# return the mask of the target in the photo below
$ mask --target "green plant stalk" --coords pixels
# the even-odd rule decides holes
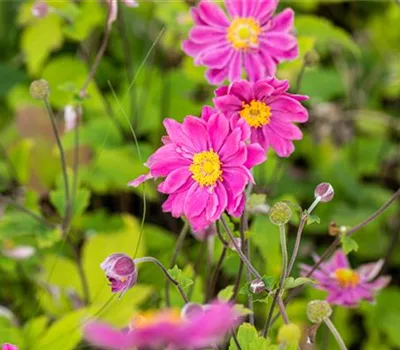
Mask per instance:
[[[141,257],[143,258],[138,258],[134,260],[135,264],[137,264],[145,262],[149,262],[153,263],[159,267],[163,272],[170,282],[174,284],[178,290],[181,296],[185,303],[189,302],[188,298],[182,288],[178,281],[177,281],[169,274],[168,270],[164,267],[160,261],[155,258],[151,257]]]
[[[347,348],[343,340],[338,331],[330,319],[331,318],[326,318],[325,317],[324,322],[334,337],[338,344],[341,350],[347,350]]]

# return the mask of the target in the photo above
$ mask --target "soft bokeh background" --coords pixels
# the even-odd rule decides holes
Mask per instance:
[[[164,131],[161,121],[167,116],[180,120],[187,114],[198,115],[203,104],[211,104],[213,89],[205,80],[203,68],[195,67],[191,58],[183,55],[179,45],[191,26],[188,0],[140,2],[139,9],[120,6],[118,20],[114,23],[108,47],[85,101],[77,97],[103,38],[107,11],[105,1],[48,1],[54,11],[41,20],[31,16],[32,1],[0,1],[0,305],[8,309],[0,308],[0,340],[16,343],[21,349],[38,350],[88,348],[81,340],[81,321],[94,317],[123,327],[138,309],[159,307],[164,304],[164,278],[154,266],[141,266],[138,284],[121,299],[112,297],[99,264],[108,254],[119,251],[134,255],[139,241],[141,219],[144,211],[142,189],[129,189],[126,183],[146,170],[142,164],[149,154],[158,147]],[[353,226],[371,214],[385,202],[400,185],[400,6],[394,1],[304,1],[281,1],[280,8],[290,6],[296,10],[296,24],[301,54],[297,61],[280,65],[278,75],[297,87],[300,73],[304,69],[299,92],[309,95],[310,122],[304,127],[304,139],[296,144],[296,152],[288,159],[278,159],[272,152],[265,164],[256,169],[256,192],[266,194],[268,204],[285,198],[306,208],[312,201],[315,184],[329,181],[336,191],[334,200],[315,209],[321,221],[306,227],[298,260],[309,263],[311,251],[323,252],[333,239],[328,233],[329,224]],[[376,305],[363,304],[357,309],[335,308],[333,319],[351,349],[400,349],[400,251],[397,244],[400,232],[400,205],[398,201],[377,219],[354,235],[359,248],[348,256],[353,265],[385,258],[384,271],[393,277],[391,285],[378,296]],[[29,95],[29,83],[36,78],[45,78],[51,86],[50,100],[62,131],[65,105],[81,105],[82,117],[79,133],[79,186],[69,242],[65,243],[58,229],[51,229],[6,202],[10,199],[56,224],[60,223],[62,192],[60,160],[47,114],[42,104]],[[146,185],[146,213],[143,236],[136,256],[153,255],[168,265],[182,223],[161,212],[162,196],[156,193],[154,183]],[[209,263],[218,258],[222,247],[215,241],[215,251],[207,255],[207,246],[189,235],[177,261],[185,278],[193,301],[203,302]],[[264,214],[252,219],[249,234],[252,246],[252,261],[265,275],[278,276],[280,268],[279,234]],[[325,295],[308,288],[287,307],[291,319],[305,329],[310,325],[304,314],[307,301]],[[219,289],[234,284],[239,259],[230,252],[217,285]],[[76,131],[61,132],[71,172],[73,165]],[[35,253],[22,261],[9,256],[11,251],[21,245],[34,247]],[[317,337],[321,349],[336,349],[336,345],[323,328]],[[86,306],[82,300],[81,271],[86,276],[91,300]],[[256,323],[263,325],[268,305],[256,302]],[[298,218],[294,216],[289,229],[289,248],[293,245]],[[179,307],[181,302],[175,290],[171,290],[173,303]],[[138,137],[140,155],[136,148],[130,124]],[[306,53],[311,66],[303,67]]]

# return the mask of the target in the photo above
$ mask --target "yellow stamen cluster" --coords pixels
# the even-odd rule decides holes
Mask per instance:
[[[253,100],[248,104],[244,104],[242,109],[239,113],[241,117],[245,119],[249,126],[256,128],[260,127],[269,123],[271,116],[271,109],[266,103],[259,101]]]
[[[189,168],[192,173],[192,178],[201,186],[211,186],[215,185],[218,180],[222,180],[222,176],[221,163],[218,154],[211,149],[209,151],[205,151],[198,153],[194,154],[193,161]]]
[[[349,287],[355,287],[358,283],[360,278],[358,273],[350,269],[344,268],[339,268],[334,272],[334,276],[338,282],[341,286],[346,288]]]
[[[180,315],[180,311],[177,309],[168,309],[170,310],[156,311],[146,311],[142,313],[136,315],[131,322],[130,327],[132,329],[136,329],[145,327],[153,325],[161,322],[165,322],[175,324],[179,324],[183,322],[183,321]]]
[[[237,50],[244,51],[258,46],[258,39],[261,32],[261,28],[259,22],[252,18],[235,18],[228,29],[227,35],[227,39],[231,44],[233,48]]]

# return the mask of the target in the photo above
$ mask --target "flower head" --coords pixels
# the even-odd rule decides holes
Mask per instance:
[[[116,330],[107,325],[95,323],[92,323],[85,327],[85,338],[91,343],[101,348],[113,349],[138,348],[158,349],[167,347],[180,349],[187,348],[199,348],[208,347],[218,343],[227,333],[237,326],[240,320],[232,305],[228,303],[218,302],[203,306],[202,310],[198,309],[194,312],[183,317],[178,310],[165,310],[153,312],[147,312],[134,318],[130,326],[129,331],[124,331]]]
[[[383,276],[376,278],[382,268],[383,260],[368,264],[362,265],[356,270],[351,269],[350,265],[346,256],[341,250],[337,250],[333,256],[328,262],[321,264],[320,268],[313,272],[311,276],[317,280],[316,288],[324,290],[329,293],[327,299],[328,303],[351,307],[357,306],[361,300],[374,301],[374,293],[385,287],[390,281],[390,276]],[[301,265],[302,272],[305,276],[312,268],[307,265]],[[318,256],[314,256],[315,261],[319,260]]]
[[[4,343],[2,346],[2,350],[18,350],[18,347],[14,345],[8,343]]]
[[[227,78],[231,81],[242,78],[242,68],[244,68],[250,81],[256,81],[267,76],[275,75],[277,64],[282,61],[295,59],[298,54],[298,46],[297,41],[293,34],[294,11],[290,9],[286,9],[277,15],[273,16],[279,0],[262,0],[258,1],[238,0],[225,0],[227,14],[216,4],[209,1],[203,0],[191,12],[195,25],[190,31],[188,40],[184,41],[182,47],[185,53],[195,58],[195,64],[208,67],[206,78],[212,84],[220,84]]]
[[[314,300],[310,302],[309,302],[307,306],[307,315],[309,320],[314,323],[321,323],[325,319],[330,317],[332,313],[332,309],[328,302],[324,300]]]
[[[292,215],[292,211],[289,206],[289,205],[284,202],[278,202],[273,205],[270,209],[269,214],[270,221],[275,225],[283,225],[285,224],[291,219]]]
[[[137,271],[136,266],[134,262],[130,257],[125,254],[121,253],[115,253],[108,256],[105,260],[100,266],[104,271],[108,280],[109,280],[111,287],[113,293],[123,293],[132,287],[136,283],[137,279]]]
[[[271,146],[277,154],[282,157],[288,157],[294,150],[293,140],[300,140],[302,137],[302,132],[293,122],[305,123],[308,119],[308,113],[305,107],[302,106],[301,101],[307,100],[308,96],[290,94],[286,91],[289,89],[289,83],[284,80],[279,80],[273,77],[270,77],[254,83],[249,82],[245,80],[239,80],[232,83],[228,86],[219,87],[216,91],[214,101],[215,106],[230,118],[234,124],[239,121],[245,121],[251,128],[251,141],[258,143],[263,147],[266,152]]]
[[[141,176],[129,184],[134,187],[151,178],[165,177],[164,181],[157,187],[159,191],[168,195],[168,199],[163,203],[163,211],[172,213],[174,217],[186,216],[195,231],[202,231],[218,219],[225,210],[233,216],[240,216],[243,211],[245,201],[244,190],[246,186],[253,178],[249,170],[266,159],[262,148],[257,144],[247,143],[250,131],[245,122],[237,123],[234,128],[224,114],[215,111],[208,107],[203,107],[202,118],[187,116],[181,124],[169,118],[163,121],[169,135],[163,138],[164,145],[155,152],[148,160],[146,165],[150,170],[149,174]]]
[[[50,91],[49,85],[47,81],[43,79],[39,79],[41,80],[36,80],[31,83],[30,88],[30,92],[31,96],[35,99],[45,99],[49,97]]]
[[[327,202],[331,201],[334,196],[334,190],[331,184],[327,183],[320,183],[315,189],[314,194],[315,198],[318,198],[319,197],[321,202]]]

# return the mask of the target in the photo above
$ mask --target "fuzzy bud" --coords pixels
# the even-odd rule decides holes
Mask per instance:
[[[100,266],[104,271],[108,280],[109,280],[112,292],[113,293],[123,293],[130,289],[136,283],[138,275],[135,263],[128,255],[121,253],[115,253],[108,256],[105,260]]]
[[[14,345],[7,343],[5,343],[3,344],[1,349],[4,350],[18,350],[18,347]]]
[[[259,279],[256,279],[251,282],[249,287],[250,291],[254,294],[259,294],[265,291],[265,285],[263,281]]]
[[[278,335],[278,339],[279,343],[282,343],[288,345],[296,345],[299,343],[301,336],[301,330],[296,324],[290,323],[282,326],[279,330]]]
[[[309,302],[309,303],[307,307],[307,315],[309,320],[314,323],[320,323],[325,319],[330,317],[332,313],[332,311],[331,307],[327,301],[321,300],[316,300]]]
[[[43,79],[39,79],[41,80],[36,80],[31,83],[30,88],[30,92],[31,96],[35,99],[45,99],[49,97],[50,92],[49,85],[47,81]]]
[[[31,12],[33,16],[38,18],[42,18],[46,17],[49,11],[49,7],[47,3],[43,1],[36,1],[33,5],[31,11]]]
[[[320,183],[315,189],[314,195],[316,199],[317,198],[319,197],[321,202],[327,202],[331,201],[334,196],[334,190],[330,183]]]
[[[181,313],[181,315],[182,319],[187,320],[189,320],[196,316],[200,314],[204,311],[204,307],[202,305],[195,303],[188,303],[182,308]]]
[[[269,217],[271,222],[276,225],[283,225],[285,224],[291,219],[292,213],[291,209],[286,203],[282,202],[278,202],[272,206],[269,212]]]

